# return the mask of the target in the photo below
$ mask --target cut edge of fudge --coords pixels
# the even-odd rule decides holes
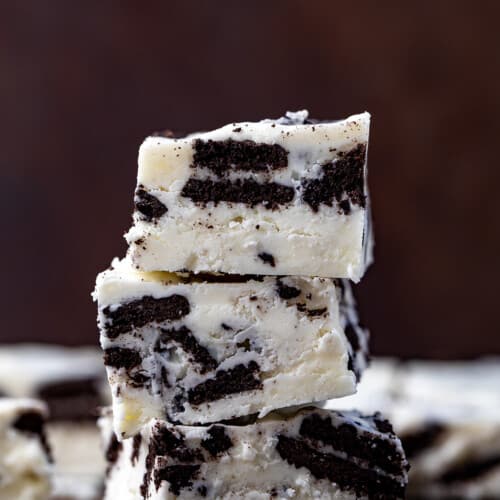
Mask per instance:
[[[360,325],[350,284],[345,280],[313,279],[285,277],[261,277],[253,283],[250,276],[233,281],[234,290],[223,288],[217,278],[213,294],[222,291],[229,302],[244,300],[242,309],[232,317],[227,309],[224,318],[207,317],[200,323],[200,315],[210,304],[198,301],[194,297],[206,298],[213,281],[191,280],[191,276],[168,273],[139,273],[125,261],[114,261],[114,268],[105,272],[98,277],[94,299],[98,301],[99,321],[105,363],[112,386],[118,434],[122,436],[119,424],[124,418],[129,423],[124,427],[132,429],[132,421],[138,418],[140,422],[152,417],[167,418],[187,424],[211,422],[256,412],[262,416],[275,408],[309,403],[352,393],[368,361],[368,332]],[[293,369],[278,371],[289,365],[279,358],[274,361],[269,357],[286,339],[277,340],[271,333],[279,316],[280,323],[299,329],[289,338],[305,338],[318,345],[317,362],[312,357],[313,351]],[[288,399],[277,400],[273,381],[293,379],[294,369],[305,381],[304,362],[321,375],[308,396],[297,386]],[[181,357],[192,382],[170,377],[178,369],[168,364],[170,359]],[[336,357],[327,370],[324,359],[327,353]],[[217,320],[219,332],[215,338],[212,322]],[[203,325],[207,320],[212,325],[206,333]],[[222,358],[218,358],[217,349],[224,349]],[[329,392],[326,379],[328,373],[330,378]],[[137,431],[125,431],[125,437]],[[222,283],[230,285],[225,276]]]
[[[287,114],[285,118],[227,125],[209,132],[197,133],[181,138],[155,136],[147,139],[140,148],[138,184],[135,195],[134,225],[126,237],[129,244],[129,255],[141,270],[216,272],[285,275],[303,275],[348,278],[358,281],[372,260],[373,237],[370,229],[369,198],[366,177],[367,153],[370,115],[365,113],[334,121],[316,121],[307,119],[307,111]],[[298,267],[286,258],[284,233],[292,235],[295,253],[301,251],[304,264]],[[323,208],[333,210],[314,235],[306,235],[310,229],[309,220]],[[312,239],[325,242],[324,252],[330,253],[325,261],[308,259],[306,249],[313,250]],[[294,222],[290,227],[276,215],[277,211],[292,209]],[[174,237],[183,250],[174,255],[167,244]],[[347,218],[361,210],[364,214],[346,230]],[[202,256],[195,257],[193,245],[203,247]],[[339,249],[338,255],[328,250],[327,241]],[[180,233],[175,232],[179,222],[186,226]],[[168,169],[160,166],[160,157],[164,157]],[[204,235],[192,240],[188,233]],[[212,241],[220,247],[218,251],[210,246]],[[272,224],[261,224],[265,219],[272,219]],[[189,210],[189,217],[183,216],[183,210]]]

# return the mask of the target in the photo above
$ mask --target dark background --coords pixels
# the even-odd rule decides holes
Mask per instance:
[[[371,328],[374,353],[429,357],[467,357],[500,352],[498,291],[500,245],[498,191],[500,180],[498,149],[500,130],[500,36],[498,26],[500,2],[355,2],[271,0],[247,2],[33,1],[3,2],[0,11],[1,264],[1,341],[36,340],[69,344],[96,343],[95,308],[89,296],[96,273],[106,267],[113,256],[125,253],[122,235],[130,223],[138,146],[150,131],[167,128],[185,131],[206,129],[234,121],[278,117],[288,109],[309,108],[315,118],[338,118],[368,109],[373,115],[370,151],[370,178],[377,238],[376,263],[357,290],[362,317]]]

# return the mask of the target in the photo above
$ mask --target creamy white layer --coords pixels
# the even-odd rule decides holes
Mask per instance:
[[[0,500],[45,500],[49,498],[51,487],[52,464],[50,462],[49,455],[39,431],[43,429],[43,421],[46,417],[47,410],[44,404],[38,401],[26,399],[20,399],[0,398]]]
[[[112,394],[116,434],[131,437],[152,417],[165,418],[188,424],[218,421],[255,413],[263,415],[274,409],[353,394],[357,377],[365,368],[367,351],[367,334],[359,325],[348,282],[321,278],[267,277],[238,282],[232,277],[220,276],[221,282],[194,280],[187,275],[136,272],[126,261],[114,261],[113,267],[98,276],[94,297],[98,303],[98,320]]]
[[[334,122],[307,123],[307,112],[291,113],[289,119],[231,124],[210,132],[194,134],[181,139],[151,137],[145,140],[139,152],[138,189],[153,197],[153,203],[159,202],[163,208],[155,215],[150,205],[145,214],[138,210],[134,213],[134,224],[126,236],[130,247],[129,254],[137,268],[147,271],[225,272],[235,274],[296,275],[348,278],[358,281],[371,261],[372,236],[369,227],[369,203],[366,185],[366,154],[368,143],[370,115],[365,113]],[[225,170],[215,170],[202,165],[194,166],[197,142],[252,141],[257,144],[279,146],[286,151],[286,165],[280,168],[245,169],[233,164],[224,164]],[[272,208],[265,208],[265,203],[250,204],[236,201],[200,201],[188,196],[185,189],[193,179],[199,181],[255,182],[261,185],[272,183],[291,189],[294,198]],[[359,147],[364,148],[361,160],[346,162],[342,174],[327,180],[322,166],[329,164],[340,165],[343,157]],[[315,200],[307,203],[306,185],[312,181],[330,185],[326,190],[317,185]],[[360,185],[354,190],[349,170],[361,169]],[[264,201],[272,204],[279,196],[269,195]],[[245,197],[252,198],[253,189],[245,189]],[[272,256],[272,262],[261,259],[263,254]]]
[[[283,499],[308,500],[313,498],[329,500],[380,498],[395,499],[402,497],[407,479],[404,455],[400,442],[393,433],[380,431],[381,421],[376,417],[361,417],[357,412],[342,413],[306,408],[297,412],[269,414],[265,419],[237,426],[217,424],[205,427],[195,427],[176,425],[154,419],[148,423],[136,437],[119,443],[113,435],[111,415],[100,420],[105,447],[108,451],[110,472],[107,479],[105,499],[139,499],[147,497],[152,500],[189,499],[256,499],[260,500]],[[391,472],[386,472],[386,465],[373,463],[372,452],[381,446],[391,450],[393,467]],[[311,426],[308,422],[321,422],[323,435],[311,436]],[[372,443],[360,452],[359,441]],[[302,455],[295,453],[295,446],[302,450]],[[340,436],[351,436],[347,441]]]

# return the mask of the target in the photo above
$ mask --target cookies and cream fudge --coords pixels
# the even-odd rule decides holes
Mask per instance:
[[[32,397],[44,400],[49,410],[48,420],[45,428],[54,459],[53,492],[53,499],[92,500],[98,497],[99,486],[103,481],[105,466],[100,447],[99,432],[96,425],[97,407],[109,404],[110,398],[105,371],[102,360],[102,351],[96,347],[66,347],[44,344],[18,344],[0,346],[0,395],[14,397]]]
[[[0,500],[48,500],[51,490],[52,460],[50,449],[45,436],[44,425],[47,414],[47,408],[41,401],[26,399],[0,398]]]
[[[304,408],[293,412],[274,412],[261,420],[248,421],[243,425],[220,423],[207,426],[184,426],[153,419],[135,437],[119,442],[113,433],[110,415],[101,419],[107,459],[109,465],[105,496],[106,500],[147,498],[152,500],[183,499],[256,499],[269,500],[273,498],[303,500],[315,498],[327,500],[360,499],[387,500],[404,498],[407,475],[407,464],[402,447],[389,422],[378,415],[362,416],[356,412],[334,412],[312,408]]]
[[[106,386],[105,373],[102,363],[102,353],[95,347],[67,347],[45,344],[15,344],[11,345],[0,345],[0,394],[9,397],[37,398],[47,402],[51,421],[69,421],[95,419],[97,415],[96,407],[108,404],[108,390]]]
[[[442,499],[487,499],[500,498],[500,358],[466,362],[414,362],[403,365],[399,377],[401,382],[399,397],[391,413],[391,418],[401,438],[411,466],[409,491],[412,497]]]
[[[134,224],[126,236],[129,246],[129,255],[137,268],[144,271],[159,271],[222,272],[232,274],[296,275],[344,278],[359,281],[371,259],[371,236],[366,171],[370,115],[364,112],[339,121],[309,121],[307,111],[300,111],[276,120],[236,123],[205,133],[197,133],[181,138],[157,136],[147,138],[140,148],[137,187],[135,194]]]
[[[500,359],[493,358],[475,361],[455,362],[420,361],[416,362],[398,362],[393,359],[374,359],[366,371],[355,395],[327,402],[325,406],[330,409],[344,409],[358,408],[365,413],[377,408],[390,419],[402,441],[408,459],[411,465],[408,493],[410,498],[434,499],[485,499],[500,498]]]
[[[237,276],[227,275],[194,275],[166,273],[145,273],[137,271],[126,261],[115,260],[112,267],[98,276],[94,296],[98,303],[98,319],[105,362],[112,391],[115,431],[121,437],[134,435],[152,416],[186,424],[213,422],[256,413],[262,416],[274,409],[352,394],[366,363],[368,334],[359,326],[349,282],[325,278]]]

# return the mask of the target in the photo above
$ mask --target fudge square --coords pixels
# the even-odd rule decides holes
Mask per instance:
[[[115,430],[120,438],[134,435],[152,417],[188,424],[212,422],[258,413],[262,416],[274,409],[329,399],[354,393],[357,381],[366,364],[367,352],[367,333],[359,324],[350,287],[348,281],[325,278],[232,276],[228,275],[186,275],[160,272],[146,273],[137,271],[126,261],[115,260],[112,267],[98,276],[94,296],[98,303],[98,321],[112,395]]]
[[[148,423],[136,437],[119,442],[113,434],[110,415],[100,420],[109,466],[104,500],[148,498],[152,500],[181,499],[280,499],[309,500],[313,498],[328,500],[394,500],[404,498],[408,466],[403,449],[389,422],[378,415],[362,416],[356,412],[339,412],[307,408],[292,412],[276,412],[261,420],[247,421],[246,425],[218,424],[207,426],[185,426],[154,419]]]
[[[53,469],[51,452],[45,434],[45,421],[48,413],[46,405],[40,401],[32,399],[0,397],[0,499],[7,500],[48,500],[51,492],[51,484]]]
[[[308,119],[307,111],[286,114],[285,118],[255,122],[234,123],[210,132],[193,134],[182,138],[156,136],[147,138],[139,150],[138,184],[135,194],[134,224],[126,236],[129,246],[129,256],[138,269],[145,271],[159,271],[222,272],[231,274],[298,275],[343,278],[359,281],[371,260],[371,236],[366,171],[370,115],[366,113],[351,116],[345,120],[320,122]]]

